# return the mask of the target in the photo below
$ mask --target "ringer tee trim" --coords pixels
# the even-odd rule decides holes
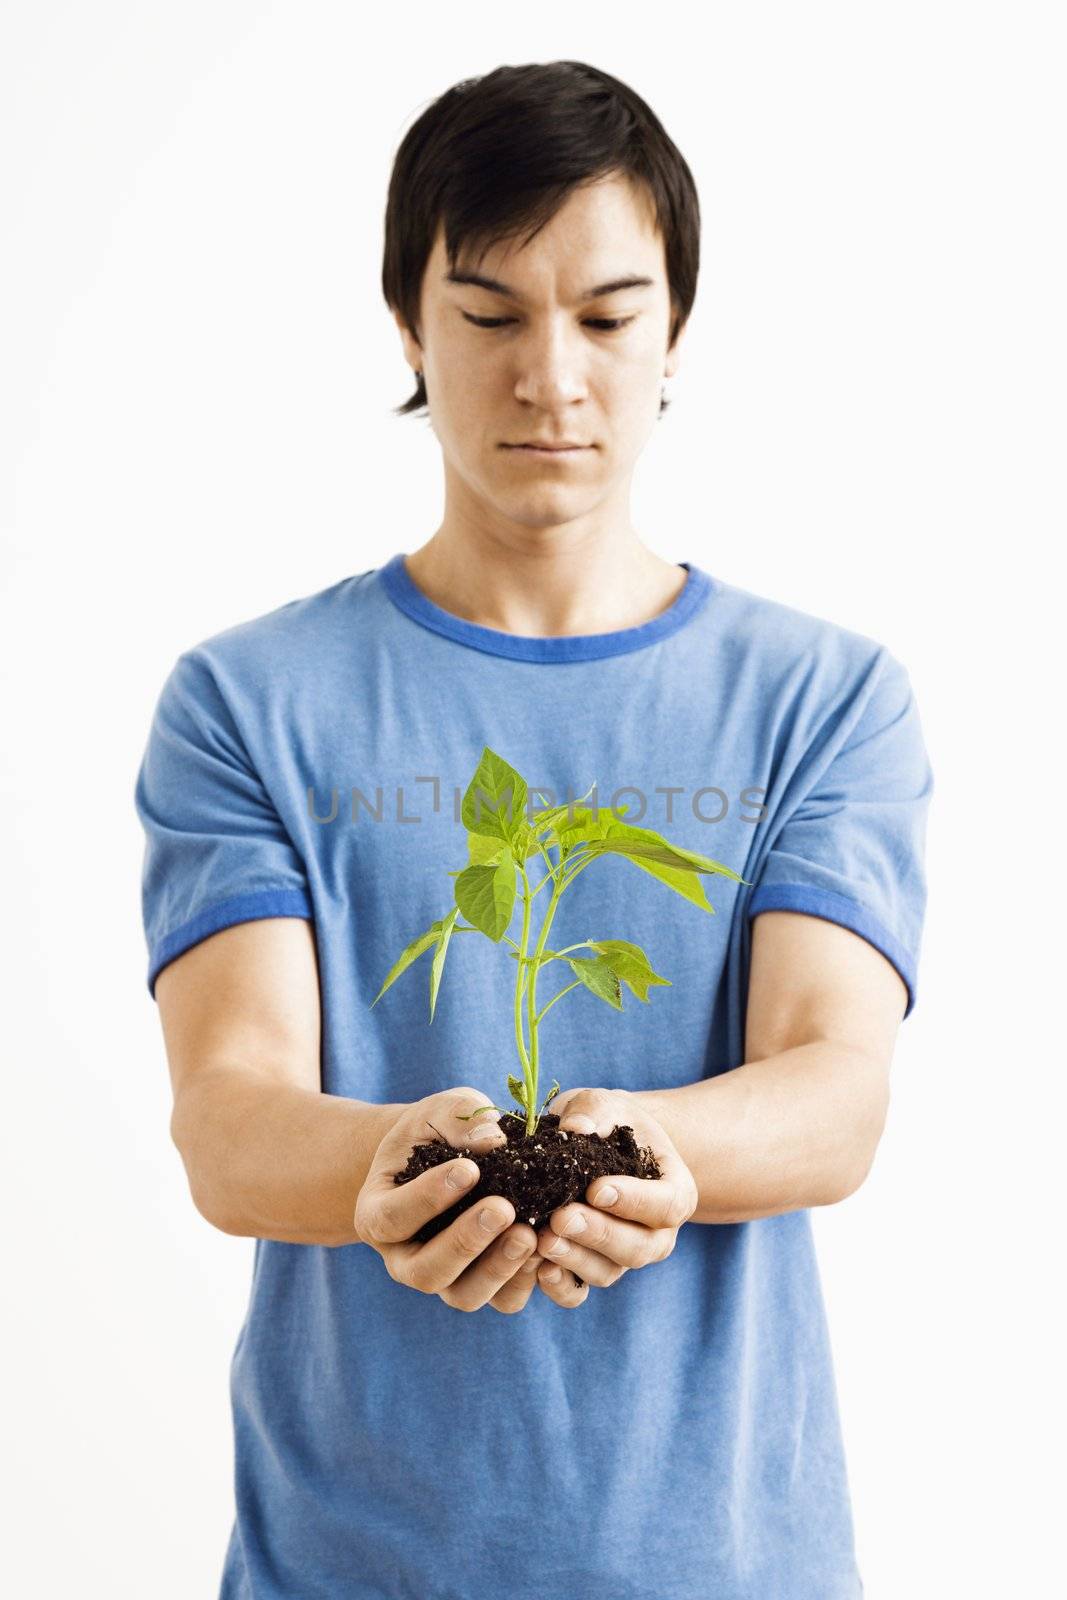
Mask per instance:
[[[562,663],[597,659],[632,652],[664,640],[685,626],[700,610],[714,591],[715,581],[700,568],[687,562],[676,563],[689,574],[684,588],[667,610],[643,625],[607,633],[559,637],[526,637],[474,624],[439,607],[419,590],[407,572],[403,554],[396,554],[378,571],[382,586],[392,603],[413,621],[438,634],[489,654],[520,660],[544,663]]]
[[[156,979],[162,968],[210,935],[238,923],[276,917],[300,917],[314,921],[314,913],[309,895],[302,890],[265,890],[226,899],[200,912],[159,940],[152,949],[148,974],[148,990],[154,1001]]]
[[[775,883],[758,887],[750,899],[747,914],[749,919],[764,911],[783,910],[807,914],[837,923],[860,935],[890,961],[904,982],[908,992],[908,1001],[903,1020],[910,1015],[915,1006],[917,962],[905,948],[865,906],[835,892],[804,884]]]

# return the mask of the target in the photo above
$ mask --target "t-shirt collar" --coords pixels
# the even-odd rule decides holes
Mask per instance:
[[[667,610],[640,626],[605,633],[556,637],[528,637],[482,626],[456,616],[435,604],[418,588],[406,570],[404,553],[397,553],[379,571],[380,583],[393,604],[416,623],[442,636],[487,653],[518,660],[538,662],[578,662],[629,653],[663,641],[686,625],[706,603],[715,585],[710,575],[691,562],[678,563],[688,574],[685,586]]]

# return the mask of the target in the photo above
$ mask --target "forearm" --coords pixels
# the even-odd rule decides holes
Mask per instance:
[[[838,1201],[857,1189],[869,1170],[884,1123],[887,1103],[886,1074],[868,1055],[848,1047],[822,1041],[797,1047],[681,1088],[640,1091],[634,1097],[662,1123],[695,1178],[700,1199],[691,1221],[717,1223],[744,1221]]]
[[[382,1137],[403,1107],[369,1103],[266,1080],[260,1074],[220,1069],[203,1073],[185,1093],[173,1116],[172,1136],[185,1165],[194,1201],[203,1216],[227,1234],[332,1246],[361,1242],[353,1222],[356,1201]]]

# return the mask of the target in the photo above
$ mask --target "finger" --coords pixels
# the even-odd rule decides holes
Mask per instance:
[[[486,1104],[472,1094],[467,1098],[457,1097],[439,1111],[415,1133],[415,1119],[403,1116],[391,1128],[377,1149],[364,1189],[371,1213],[376,1216],[379,1204],[394,1197],[399,1190],[414,1186],[394,1184],[394,1175],[404,1168],[414,1147],[419,1143],[446,1142],[453,1150],[464,1153],[489,1150],[506,1142],[506,1134],[500,1126],[500,1117],[494,1108],[478,1109]],[[429,1135],[438,1136],[428,1140]]]
[[[486,1305],[511,1281],[534,1252],[535,1236],[532,1228],[523,1224],[509,1228],[471,1265],[439,1294],[442,1299],[455,1309],[472,1312]]]
[[[443,1097],[440,1106],[431,1100],[430,1115],[406,1115],[399,1118],[390,1128],[378,1147],[370,1176],[377,1185],[390,1180],[393,1172],[404,1165],[414,1145],[430,1142],[445,1142],[458,1151],[473,1143],[475,1136],[487,1131],[502,1140],[507,1137],[500,1125],[500,1114],[472,1092],[468,1095],[459,1092],[454,1096]]]
[[[372,1240],[376,1247],[411,1240],[427,1221],[453,1206],[477,1182],[480,1172],[477,1162],[466,1155],[441,1163],[407,1183],[397,1185],[394,1180],[395,1158],[378,1151],[372,1173],[359,1197],[354,1225],[362,1238]],[[506,1134],[494,1123],[472,1133],[468,1148],[476,1157],[506,1142]],[[411,1147],[405,1135],[405,1148],[409,1153]]]
[[[588,1298],[589,1290],[588,1281],[579,1286],[573,1273],[550,1262],[542,1262],[537,1275],[538,1285],[547,1296],[556,1303],[567,1308],[574,1308],[582,1304]]]
[[[483,1136],[490,1136],[499,1142],[506,1142],[506,1136],[500,1125],[500,1113],[493,1107],[488,1107],[483,1100],[478,1105],[477,1115],[473,1114],[475,1107],[462,1103],[455,1106],[443,1130],[447,1135],[450,1142],[455,1148],[462,1148]]]
[[[568,1205],[551,1214],[550,1224],[538,1234],[537,1247],[540,1254],[603,1286],[601,1278],[612,1264],[625,1269],[639,1268],[662,1259],[670,1253],[677,1230],[672,1228],[655,1228],[606,1215],[587,1207]]]
[[[678,1228],[694,1213],[696,1197],[686,1168],[682,1168],[683,1184],[677,1177],[665,1176],[660,1179],[643,1179],[614,1174],[596,1180],[586,1191],[586,1199],[598,1215],[625,1220],[643,1225],[647,1229]]]
[[[383,1172],[361,1192],[357,1205],[355,1225],[363,1238],[371,1241],[378,1248],[410,1241],[426,1222],[452,1206],[475,1185],[480,1175],[478,1164],[468,1157],[457,1157],[428,1170],[409,1182],[397,1186],[391,1173]]]
[[[390,1246],[383,1252],[391,1271],[403,1273],[399,1281],[427,1293],[438,1293],[452,1285],[515,1220],[514,1206],[501,1196],[490,1196],[464,1211],[457,1219],[426,1243],[411,1242]]]
[[[624,1216],[647,1227],[679,1227],[694,1213],[698,1200],[692,1175],[663,1129],[650,1130],[649,1143],[661,1174],[659,1179],[629,1177],[624,1183],[617,1182],[615,1175],[603,1176],[587,1189],[586,1199],[593,1204],[597,1196],[614,1186],[620,1198],[606,1207],[613,1215]],[[608,1140],[616,1125],[625,1119],[608,1091],[572,1091],[572,1104],[559,1109],[562,1130],[596,1134]]]
[[[581,1103],[583,1095],[587,1095],[587,1090],[576,1088],[557,1095],[551,1104],[551,1112],[558,1117],[561,1125],[571,1132],[572,1123],[576,1123],[572,1131],[591,1132],[595,1127],[595,1121],[587,1111],[583,1111]],[[581,1126],[589,1122],[590,1127]]]
[[[649,1241],[656,1237],[650,1231],[631,1224],[616,1224],[620,1227],[633,1228],[638,1237],[624,1246],[606,1244],[598,1248],[561,1238],[550,1229],[542,1231],[537,1240],[537,1252],[553,1264],[564,1268],[597,1287],[610,1287],[630,1268],[647,1265],[653,1258]],[[614,1255],[617,1248],[621,1255]]]
[[[488,1303],[493,1309],[506,1314],[514,1314],[525,1308],[537,1284],[537,1271],[540,1260],[534,1252],[529,1257],[519,1265],[518,1270]]]

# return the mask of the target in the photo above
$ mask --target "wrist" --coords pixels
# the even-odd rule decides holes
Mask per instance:
[[[629,1099],[641,1110],[659,1123],[675,1146],[679,1147],[680,1132],[677,1126],[677,1109],[672,1099],[672,1091],[647,1089],[639,1091],[624,1091]]]
[[[367,1109],[371,1116],[367,1141],[370,1161],[373,1161],[383,1140],[392,1129],[399,1117],[408,1107],[403,1103],[369,1103]]]

